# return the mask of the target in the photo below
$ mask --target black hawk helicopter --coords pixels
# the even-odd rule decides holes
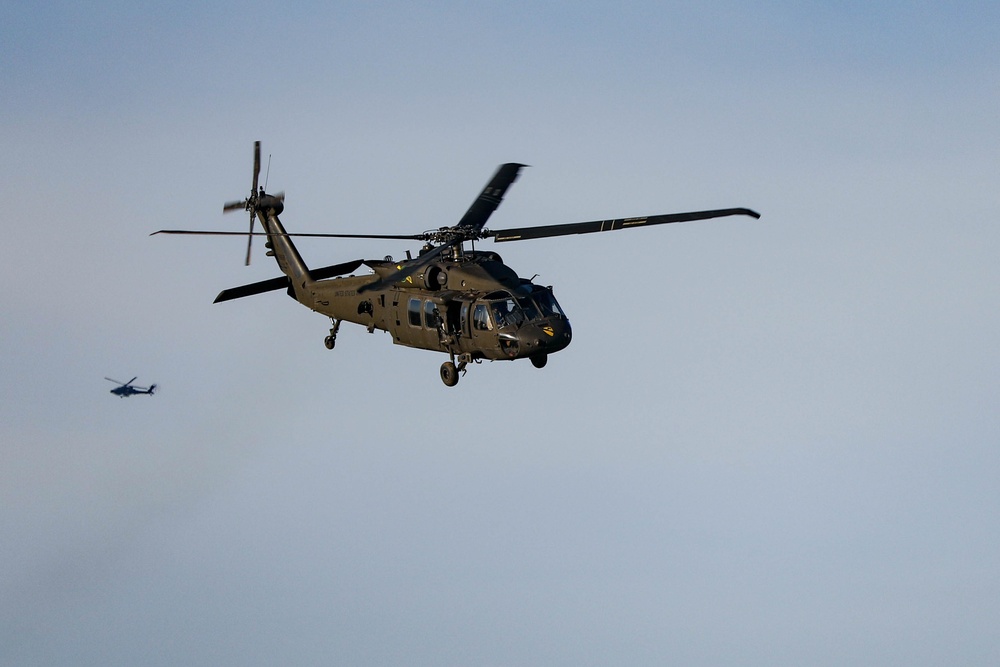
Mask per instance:
[[[135,386],[131,384],[137,379],[137,376],[125,383],[111,378],[105,377],[105,379],[119,385],[109,392],[122,398],[138,394],[153,395],[157,386],[156,383],[146,387]]]
[[[267,256],[274,256],[284,276],[221,291],[215,303],[281,289],[307,307],[329,317],[333,323],[324,344],[333,350],[340,325],[345,321],[365,326],[371,334],[376,329],[389,332],[395,344],[445,353],[450,357],[439,369],[444,385],[454,386],[472,361],[529,359],[537,369],[545,366],[549,355],[569,346],[572,336],[570,322],[549,288],[517,275],[495,252],[474,249],[475,241],[492,239],[495,243],[634,228],[736,215],[761,216],[748,208],[735,208],[497,230],[485,229],[485,224],[525,165],[514,163],[502,164],[458,223],[419,234],[403,235],[316,233],[287,233],[278,217],[283,210],[284,193],[269,195],[259,187],[260,141],[254,143],[254,165],[251,192],[247,200],[225,203],[224,213],[240,209],[250,213],[246,261],[249,265],[253,236],[266,236]],[[406,250],[406,260],[356,260],[320,268],[308,268],[291,240],[293,236],[310,237],[423,241],[417,258]],[[240,232],[161,230],[152,234],[244,235]],[[373,272],[359,277],[352,274],[364,264]],[[254,232],[254,221],[259,220],[264,232]]]

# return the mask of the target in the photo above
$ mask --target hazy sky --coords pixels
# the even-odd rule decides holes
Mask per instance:
[[[0,181],[4,203],[0,432],[0,665],[996,665],[1000,660],[1000,192],[999,188],[1000,6],[993,2],[421,3],[87,5],[43,1],[0,8]],[[344,325],[333,353],[322,345],[330,322],[278,293],[212,305],[219,290],[279,275],[259,244],[248,269],[241,239],[147,236],[160,228],[245,229],[246,219],[220,210],[249,191],[254,139],[271,155],[267,187],[288,193],[283,221],[291,231],[414,233],[456,222],[501,162],[530,164],[489,223],[495,229],[740,205],[763,215],[495,246],[515,270],[553,288],[574,326],[574,343],[538,371],[527,362],[478,364],[451,390],[437,378],[443,356],[394,346],[387,335]],[[299,251],[315,266],[416,250],[402,241],[301,242]],[[160,384],[157,396],[117,399],[103,377]]]

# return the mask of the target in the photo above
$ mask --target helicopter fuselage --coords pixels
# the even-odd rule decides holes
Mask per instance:
[[[141,387],[131,384],[138,378],[136,377],[125,383],[106,377],[105,379],[120,385],[108,391],[113,394],[123,398],[135,395],[153,395],[156,389],[157,385],[153,384],[148,387]]]
[[[503,163],[456,225],[439,227],[420,234],[287,233],[278,217],[284,209],[284,194],[269,195],[259,185],[260,141],[254,143],[254,166],[250,197],[224,204],[224,213],[241,209],[250,213],[246,261],[248,265],[256,220],[262,223],[269,255],[275,258],[283,276],[221,291],[216,302],[282,289],[303,305],[330,318],[333,324],[324,344],[333,350],[341,322],[348,322],[390,333],[395,344],[445,353],[451,358],[440,367],[441,380],[452,387],[471,361],[529,359],[537,369],[546,365],[548,355],[566,348],[573,338],[570,323],[549,288],[520,277],[493,252],[475,251],[475,242],[490,239],[497,243],[621,230],[739,215],[760,218],[758,213],[748,208],[729,208],[492,230],[484,226],[525,164]],[[418,257],[395,262],[387,256],[384,260],[356,260],[309,270],[292,241],[290,236],[421,241],[425,243]],[[161,230],[155,233],[228,235],[240,232]],[[364,264],[374,272],[360,277],[352,273]]]
[[[338,322],[344,321],[389,332],[395,344],[441,352],[469,360],[507,360],[530,358],[536,365],[543,364],[546,356],[568,346],[572,337],[570,323],[553,296],[551,288],[538,285],[520,277],[493,253],[472,252],[430,264],[403,280],[374,290],[364,291],[374,280],[400,270],[407,263],[384,260],[364,262],[375,271],[375,275],[341,277],[306,283],[291,293],[298,301]]]

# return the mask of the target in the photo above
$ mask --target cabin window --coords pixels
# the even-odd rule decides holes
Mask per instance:
[[[438,329],[441,320],[438,308],[438,305],[431,301],[426,301],[424,304],[424,318],[425,326],[429,329]]]
[[[461,305],[459,322],[461,327],[464,332],[468,333],[468,329],[469,323],[468,324],[469,307],[468,303],[463,302]]]
[[[421,326],[421,299],[411,298],[408,303],[408,321],[411,326]]]

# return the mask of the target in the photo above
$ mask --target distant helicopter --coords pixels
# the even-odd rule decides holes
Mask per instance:
[[[515,162],[502,165],[456,225],[411,235],[288,233],[277,216],[283,211],[284,194],[270,195],[257,185],[260,169],[260,141],[254,143],[254,168],[249,198],[224,204],[224,212],[242,209],[250,214],[246,260],[249,265],[253,236],[266,235],[267,256],[274,256],[284,276],[221,291],[215,303],[281,289],[307,307],[331,318],[332,325],[324,345],[333,350],[342,321],[364,325],[370,334],[377,329],[389,332],[395,344],[446,353],[450,358],[440,366],[440,376],[445,385],[454,387],[471,362],[528,358],[537,369],[545,366],[549,355],[567,347],[573,338],[569,320],[550,288],[521,277],[494,252],[475,249],[475,241],[487,239],[503,242],[616,230],[737,215],[760,217],[754,210],[736,208],[519,228],[491,231],[484,226],[524,166]],[[356,260],[320,268],[308,269],[292,242],[292,236],[393,240],[413,240],[425,242],[415,259],[407,249],[405,260]],[[244,235],[240,232],[161,230],[152,234]],[[360,276],[351,275],[364,264],[374,272]],[[265,232],[254,233],[254,221],[259,220]]]
[[[119,381],[111,378],[105,377],[105,379],[119,385],[109,392],[123,398],[138,394],[153,395],[157,386],[155,383],[147,387],[142,387],[131,385],[137,378],[137,376],[125,383]]]

